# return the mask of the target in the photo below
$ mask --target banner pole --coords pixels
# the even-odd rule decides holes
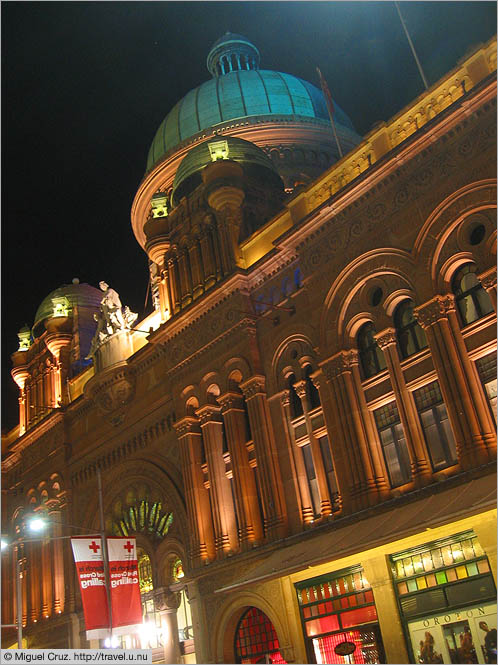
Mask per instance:
[[[105,530],[105,526],[103,502],[103,496],[101,474],[100,468],[97,466],[97,477],[98,485],[99,505],[101,536],[104,572],[107,601],[108,605],[109,627],[109,639],[112,640],[112,610],[110,588],[109,563],[107,540]]]

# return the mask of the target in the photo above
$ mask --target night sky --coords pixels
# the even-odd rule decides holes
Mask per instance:
[[[228,30],[246,35],[261,51],[261,68],[291,73],[318,85],[315,68],[319,65],[335,99],[351,119],[359,135],[367,133],[376,122],[390,118],[424,90],[393,2],[2,2],[3,257],[2,292],[2,431],[17,424],[17,387],[10,377],[10,354],[17,349],[17,330],[26,323],[31,327],[38,304],[51,291],[76,277],[95,286],[103,279],[119,292],[122,302],[143,315],[148,275],[146,256],[133,237],[130,221],[131,202],[144,173],[148,150],[158,126],[174,104],[190,90],[210,78],[204,62],[212,43]],[[496,32],[496,2],[401,2],[401,8],[430,85],[452,68],[472,47],[491,38]]]

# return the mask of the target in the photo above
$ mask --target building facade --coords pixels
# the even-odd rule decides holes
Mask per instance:
[[[400,113],[359,140],[343,112],[337,116],[339,140],[347,154],[338,161],[319,90],[288,75],[259,71],[257,48],[241,36],[227,34],[215,44],[207,59],[214,80],[189,93],[162,123],[151,149],[147,171],[132,206],[132,230],[148,256],[156,309],[145,321],[92,338],[101,307],[99,290],[78,282],[58,288],[40,306],[32,330],[21,329],[12,374],[20,389],[20,425],[3,440],[3,532],[20,536],[17,550],[23,565],[23,620],[28,647],[87,647],[72,557],[61,539],[32,544],[23,534],[23,520],[32,512],[49,516],[52,535],[67,534],[71,524],[98,531],[97,468],[102,472],[107,532],[137,537],[144,616],[158,629],[148,637],[125,636],[123,646],[150,645],[163,662],[383,663],[496,662],[496,446],[496,42],[480,47]],[[2,554],[2,623],[15,623],[15,554],[11,547]]]

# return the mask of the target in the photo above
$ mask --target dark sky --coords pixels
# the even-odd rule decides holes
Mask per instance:
[[[10,377],[10,354],[17,349],[17,330],[26,323],[31,326],[38,304],[51,291],[76,277],[95,286],[103,278],[120,293],[123,302],[142,315],[147,288],[147,260],[131,232],[130,211],[134,194],[144,174],[148,148],[162,119],[180,98],[210,77],[204,62],[212,43],[228,30],[246,35],[261,51],[261,68],[289,72],[317,84],[315,67],[319,65],[335,99],[352,120],[357,131],[364,135],[378,120],[387,120],[424,90],[392,2],[245,2],[2,2],[2,23],[3,253],[2,270],[2,418],[3,430],[17,423],[17,388]],[[496,4],[492,2],[403,2],[399,3],[430,85],[458,63],[470,48],[490,38],[496,31]]]

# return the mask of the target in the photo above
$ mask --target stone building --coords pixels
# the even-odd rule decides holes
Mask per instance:
[[[71,524],[98,531],[97,468],[102,472],[107,531],[136,537],[144,615],[158,630],[140,644],[153,647],[155,659],[167,662],[320,663],[493,662],[487,635],[496,627],[496,43],[484,44],[407,107],[360,139],[341,110],[336,111],[337,131],[345,156],[339,160],[320,91],[291,75],[259,70],[258,50],[242,36],[227,34],[213,46],[207,61],[213,79],[190,92],[166,117],[153,141],[147,169],[132,206],[132,227],[148,258],[156,311],[143,321],[95,333],[102,293],[87,284],[63,285],[40,305],[32,329],[21,329],[11,372],[20,390],[20,425],[3,439],[3,532],[21,537],[24,636],[29,647],[88,647],[70,550],[62,539],[30,544],[22,529],[27,514],[48,515],[52,535],[71,533]],[[15,623],[15,554],[11,547],[2,554],[2,623]],[[122,646],[140,645],[137,635],[122,637]],[[3,637],[6,647],[16,640],[7,630]]]

